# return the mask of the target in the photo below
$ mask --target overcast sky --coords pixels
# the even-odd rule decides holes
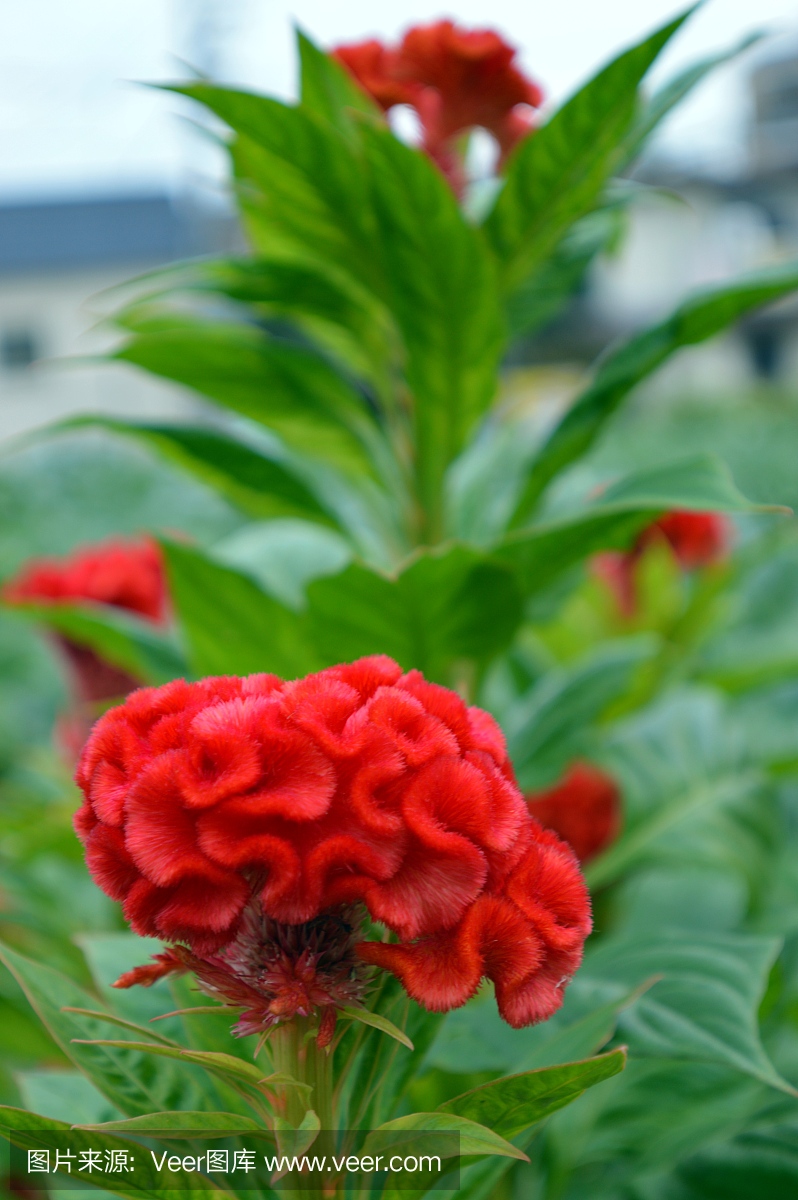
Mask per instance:
[[[408,24],[447,14],[468,24],[497,27],[519,47],[525,68],[542,83],[551,102],[558,102],[613,54],[682,9],[670,0],[455,0],[442,4],[408,0],[98,0],[4,0],[0,6],[0,199],[180,186],[213,176],[215,165],[177,114],[178,100],[134,85],[132,81],[176,78],[180,57],[239,83],[281,95],[292,95],[296,73],[291,28],[296,21],[324,45],[374,34],[393,37]],[[753,63],[750,56],[736,68],[723,70],[668,127],[664,140],[669,151],[723,168],[732,166],[742,144],[746,117],[746,77]],[[662,78],[691,60],[728,45],[753,28],[771,27],[777,35],[760,54],[783,54],[798,46],[798,0],[707,0],[663,58],[654,78]]]

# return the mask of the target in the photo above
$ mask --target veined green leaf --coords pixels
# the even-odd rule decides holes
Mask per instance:
[[[469,432],[493,399],[498,363],[504,346],[494,266],[479,231],[465,220],[445,179],[425,155],[403,144],[387,129],[364,124],[362,133],[377,228],[377,243],[372,251],[382,264],[382,296],[397,321],[406,349],[405,373],[413,399],[419,491],[426,508],[440,521],[441,490],[445,469],[462,447]]]
[[[131,1152],[131,1142],[96,1130],[73,1129],[68,1123],[7,1106],[0,1106],[0,1135],[8,1139],[12,1144],[25,1150],[51,1146],[51,1139],[43,1144],[40,1134],[62,1133],[68,1135],[70,1147],[78,1154],[83,1150],[116,1151]],[[154,1164],[144,1154],[136,1161],[136,1182],[129,1181],[124,1172],[106,1172],[101,1167],[91,1172],[91,1184],[113,1194],[138,1198],[142,1197],[163,1200],[165,1193]],[[170,1185],[187,1200],[211,1200],[224,1197],[230,1198],[230,1191],[216,1187],[205,1175],[181,1170],[170,1174]]]
[[[690,14],[692,8],[613,61],[577,93],[548,122],[520,144],[509,161],[505,185],[484,226],[501,264],[507,291],[514,291],[558,241],[568,226],[592,208],[617,157],[619,146],[635,116],[638,85],[660,52]]]
[[[79,1040],[78,1044],[135,1049],[145,1054],[173,1059],[202,1066],[211,1073],[227,1079],[231,1078],[256,1088],[264,1079],[263,1073],[258,1067],[232,1055],[219,1052],[199,1051],[159,1043],[125,1041],[110,1039],[93,1039],[86,1042]]]
[[[240,136],[233,150],[238,176],[248,185],[242,199],[253,239],[260,252],[285,258],[322,261],[374,289],[375,265],[369,252],[373,247],[375,230],[365,177],[356,151],[340,132],[305,106],[292,107],[265,96],[199,83],[176,86],[173,90],[203,103]]]
[[[208,428],[175,425],[134,423],[93,416],[63,422],[58,429],[99,428],[142,443],[220,492],[252,517],[299,516],[329,524],[336,524],[335,520],[305,481],[311,475],[312,464],[308,463],[306,478],[292,469],[291,456],[275,448],[271,454]]]
[[[775,300],[798,288],[798,267],[793,264],[690,297],[663,322],[631,338],[600,365],[592,384],[576,401],[541,449],[528,477],[513,519],[514,525],[522,524],[534,509],[541,494],[555,475],[588,451],[606,422],[633,388],[680,348],[703,341],[724,329],[749,311]]]
[[[265,670],[291,679],[317,668],[319,663],[306,634],[303,616],[282,605],[264,592],[247,576],[217,564],[194,550],[168,542],[164,547],[172,599],[187,642],[190,666],[197,676],[220,674],[248,674]]]
[[[459,1153],[463,1156],[490,1154],[528,1161],[528,1156],[497,1133],[473,1120],[455,1113],[434,1112],[410,1114],[384,1123],[368,1135],[364,1144],[364,1153],[370,1153],[374,1147],[381,1147],[380,1134],[391,1135],[390,1146],[401,1150],[403,1154],[411,1154],[415,1147],[430,1153],[430,1133],[459,1133]],[[451,1153],[456,1156],[458,1150],[454,1148]]]
[[[63,1005],[78,1009],[92,1009],[95,1005],[94,998],[66,977],[49,967],[33,962],[7,947],[0,947],[0,957],[22,988],[28,1000],[53,1038],[73,1062],[118,1109],[131,1115],[186,1106],[196,1108],[202,1106],[201,1077],[188,1063],[181,1071],[170,1068],[159,1070],[147,1061],[131,1037],[104,1044],[81,1044],[75,1039],[93,1039],[93,1035],[107,1031],[105,1023],[66,1009]],[[176,1054],[180,1052],[167,1046],[161,1046]],[[210,1108],[214,1098],[209,1091]]]
[[[343,1007],[338,1010],[340,1017],[344,1017],[354,1021],[359,1021],[380,1031],[399,1042],[412,1051],[414,1047],[412,1042],[405,1033],[385,1017],[380,1014],[363,1008]]]
[[[148,1132],[169,1133],[170,1139],[181,1134],[194,1139],[199,1132],[206,1136],[211,1132],[249,1131],[266,1132],[264,1127],[245,1115],[223,1112],[208,1112],[171,1111],[146,1114],[125,1120],[104,1122],[96,1124],[73,1126],[77,1128],[102,1132]]]
[[[246,325],[218,324],[182,318],[178,326],[139,332],[113,356],[198,392],[244,416],[268,426],[297,449],[327,459],[348,472],[375,474],[375,460],[386,454],[381,435],[363,399],[323,358],[289,343],[280,342]]]
[[[773,1200],[791,1200],[798,1192],[798,1130],[794,1121],[785,1120],[743,1131],[731,1140],[720,1144],[711,1144],[677,1167],[670,1193],[671,1200],[747,1200],[756,1195]]]
[[[547,672],[535,686],[511,708],[504,721],[509,753],[522,788],[540,787],[552,783],[578,754],[586,734],[612,702],[625,692],[635,671],[656,653],[657,641],[643,637],[604,644],[585,661],[580,661],[572,667]]]
[[[441,1105],[437,1111],[446,1114],[450,1113],[488,1124],[490,1128],[508,1138],[514,1137],[545,1117],[575,1100],[586,1090],[623,1070],[626,1062],[626,1053],[623,1048],[580,1062],[558,1065],[500,1079],[476,1088]]]
[[[682,929],[608,938],[588,954],[583,968],[586,977],[630,986],[658,974],[663,977],[630,1008],[619,1016],[619,1030],[635,1055],[664,1059],[678,1059],[726,1065],[775,1089],[796,1096],[798,1092],[779,1075],[763,1049],[757,1025],[758,1010],[771,969],[781,947],[780,939],[749,934],[699,933]]]

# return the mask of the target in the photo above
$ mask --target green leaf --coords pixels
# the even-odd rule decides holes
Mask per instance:
[[[627,690],[634,672],[646,661],[650,661],[658,647],[656,641],[644,637],[603,644],[586,659],[568,667],[548,671],[532,689],[514,705],[504,718],[509,754],[522,787],[533,788],[544,786],[555,780],[584,747],[588,729],[598,721],[605,710]]]
[[[624,229],[627,208],[636,193],[632,188],[608,201],[600,208],[577,221],[554,249],[507,299],[507,317],[512,337],[529,336],[554,318],[583,284],[589,267],[599,254],[608,250],[617,243]]]
[[[532,594],[542,591],[561,573],[599,550],[627,547],[637,533],[660,513],[673,509],[694,509],[735,512],[754,509],[736,489],[724,465],[711,456],[701,455],[652,470],[635,473],[607,487],[598,501],[574,513],[511,532],[493,551],[493,556],[513,566],[520,574],[525,592]]]
[[[382,297],[397,320],[407,351],[405,370],[413,401],[419,494],[426,509],[439,522],[443,476],[449,463],[459,452],[472,428],[493,399],[499,360],[504,348],[494,267],[478,230],[466,221],[447,182],[425,155],[403,144],[387,129],[364,125],[363,134],[377,223],[377,252],[382,260]]]
[[[349,1007],[343,1007],[338,1010],[339,1016],[368,1025],[388,1035],[412,1051],[415,1047],[405,1033],[385,1017],[368,1009]]]
[[[175,1059],[184,1063],[195,1063],[229,1082],[230,1078],[256,1088],[264,1079],[263,1072],[256,1066],[232,1055],[219,1052],[199,1051],[158,1043],[124,1041],[112,1039],[94,1039],[77,1043],[94,1046],[118,1048],[122,1047],[137,1050],[144,1054]]]
[[[245,575],[216,564],[196,551],[168,542],[164,545],[171,595],[187,642],[189,663],[195,675],[238,674],[244,675],[260,671],[270,672],[289,678],[304,675],[319,665],[305,636],[302,618],[270,597]]]
[[[623,1071],[626,1061],[625,1049],[618,1049],[606,1054],[579,1062],[541,1068],[537,1070],[496,1080],[458,1096],[439,1107],[441,1113],[451,1113],[480,1122],[509,1138],[514,1137],[553,1112],[576,1100],[585,1090]]]
[[[38,1069],[16,1073],[16,1078],[23,1104],[27,1109],[56,1120],[67,1120],[70,1124],[79,1123],[100,1122],[118,1118],[121,1114],[98,1090],[84,1074],[73,1070],[44,1070]]]
[[[301,71],[300,96],[301,104],[318,116],[325,119],[342,133],[352,136],[355,128],[352,118],[353,110],[375,118],[381,117],[381,111],[366,92],[358,86],[348,72],[331,56],[320,50],[301,29],[296,29]]]
[[[638,154],[650,136],[675,107],[710,74],[719,67],[737,58],[767,35],[762,31],[749,34],[730,49],[709,56],[692,64],[666,83],[644,102],[634,123],[621,147],[622,154],[621,163],[626,164]]]
[[[746,744],[726,717],[723,704],[715,694],[686,689],[673,693],[617,727],[607,739],[600,757],[619,783],[624,797],[625,818],[623,835],[584,870],[591,888],[606,886],[630,870],[651,862],[717,864],[725,861],[743,867],[754,857],[750,841],[754,823],[749,809],[761,808],[762,769],[747,753]],[[741,806],[742,843],[731,822],[732,814]]]
[[[468,1118],[453,1113],[434,1112],[430,1113],[413,1113],[384,1123],[370,1133],[365,1141],[363,1153],[370,1154],[374,1147],[381,1147],[380,1134],[391,1134],[390,1146],[399,1149],[405,1154],[413,1153],[414,1148],[419,1148],[429,1153],[429,1133],[459,1133],[459,1155],[464,1156],[489,1154],[529,1161],[527,1156],[519,1149],[490,1129]]]
[[[131,1152],[131,1141],[98,1132],[74,1129],[67,1123],[8,1106],[0,1106],[0,1134],[14,1145],[23,1149],[35,1149],[42,1146],[51,1146],[52,1138],[45,1142],[37,1135],[60,1133],[68,1135],[69,1147],[76,1153],[86,1150],[119,1150]],[[135,1182],[128,1180],[123,1172],[107,1173],[99,1169],[91,1172],[91,1184],[114,1194],[133,1197],[151,1197],[155,1200],[163,1200],[164,1194],[163,1183],[151,1160],[141,1154],[136,1160]],[[170,1174],[170,1189],[189,1200],[209,1200],[213,1197],[229,1197],[229,1193],[214,1186],[208,1178],[199,1173],[180,1170]]]
[[[88,646],[106,661],[146,683],[161,684],[185,673],[185,662],[173,638],[152,623],[122,609],[106,605],[95,604],[75,605],[60,602],[51,604],[15,603],[12,607],[15,612],[48,626],[81,646]]]
[[[327,664],[375,653],[388,653],[408,669],[415,666],[431,678],[448,683],[453,662],[464,659],[486,660],[506,646],[521,619],[521,598],[511,570],[486,556],[462,546],[449,546],[440,551],[422,552],[393,579],[355,563],[337,576],[313,582],[308,589],[309,619],[314,644]]]
[[[718,1064],[733,1068],[771,1087],[794,1096],[798,1094],[776,1071],[761,1045],[756,1018],[770,971],[781,947],[780,939],[747,934],[700,933],[684,930],[611,937],[588,954],[583,968],[586,978],[632,986],[659,973],[662,977],[633,1007],[620,1015],[619,1030],[635,1055]]]
[[[265,1132],[264,1127],[248,1117],[238,1114],[223,1112],[210,1112],[170,1111],[156,1113],[144,1114],[130,1119],[74,1126],[74,1128],[104,1132],[148,1132],[169,1133],[171,1138],[183,1133],[189,1137],[196,1137],[197,1133],[203,1133],[207,1136],[209,1131],[250,1131]]]
[[[301,451],[324,458],[351,473],[374,474],[374,457],[386,451],[378,446],[382,439],[363,399],[326,361],[306,350],[269,337],[245,325],[215,324],[183,318],[177,327],[139,332],[113,356],[191,389],[244,416],[275,430],[286,442]]]
[[[207,428],[176,425],[133,423],[98,417],[85,417],[62,423],[57,429],[99,428],[143,444],[222,494],[243,511],[254,517],[271,517],[288,514],[334,524],[330,514],[299,472],[293,471],[291,457],[275,443],[270,453]],[[312,470],[308,463],[307,474]]]
[[[509,161],[505,185],[484,226],[503,268],[505,283],[509,291],[519,286],[562,236],[568,226],[592,208],[617,157],[618,147],[635,116],[638,85],[662,49],[691,13],[692,8],[613,61],[577,93],[542,127],[521,143]]]
[[[543,446],[531,470],[514,517],[514,524],[522,524],[534,509],[541,494],[554,476],[589,450],[606,423],[633,388],[680,348],[701,342],[718,333],[755,308],[773,301],[798,288],[798,269],[793,264],[690,297],[663,322],[634,336],[607,357],[599,367],[592,384],[577,400]]]
[[[322,262],[372,289],[378,268],[369,252],[374,242],[374,225],[365,176],[355,149],[331,125],[304,106],[292,107],[267,97],[201,83],[175,86],[172,90],[203,103],[240,136],[233,151],[239,177],[249,185],[241,195],[252,238],[259,252],[268,256]]]
[[[795,1123],[779,1123],[743,1131],[731,1141],[709,1147],[676,1168],[674,1181],[667,1200],[749,1200],[753,1197],[765,1197],[769,1200],[792,1200],[798,1192],[798,1130]]]
[[[61,1008],[65,1003],[75,1008],[90,1009],[95,1006],[94,998],[63,975],[49,967],[35,963],[3,945],[0,949],[0,958],[20,985],[28,1000],[57,1044],[74,1063],[117,1108],[130,1115],[185,1106],[197,1108],[202,1104],[201,1077],[189,1067],[180,1071],[170,1069],[156,1070],[148,1063],[132,1039],[127,1038],[103,1045],[78,1044],[75,1039],[91,1039],[93,1034],[104,1032],[104,1023]]]
[[[249,524],[213,546],[214,560],[247,574],[272,596],[290,608],[298,610],[306,607],[305,592],[308,584],[315,579],[340,573],[354,557],[350,546],[335,532],[323,526],[300,520],[284,519]]]

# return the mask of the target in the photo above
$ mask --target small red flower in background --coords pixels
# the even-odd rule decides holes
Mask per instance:
[[[87,601],[125,609],[158,623],[165,622],[167,611],[167,593],[161,553],[157,545],[147,538],[133,541],[112,540],[99,545],[79,548],[71,555],[61,560],[49,559],[34,560],[3,587],[3,598],[10,603],[32,602],[43,604]]]
[[[614,595],[620,613],[625,617],[633,616],[637,607],[635,573],[638,561],[648,547],[662,541],[669,545],[680,567],[688,571],[711,565],[722,560],[727,553],[731,531],[728,519],[721,514],[704,512],[674,511],[664,515],[643,530],[629,551],[624,552],[610,551],[596,555],[593,560],[594,573],[607,584]]]
[[[612,778],[593,764],[579,761],[570,767],[560,782],[542,791],[526,793],[530,813],[546,828],[554,831],[571,846],[580,862],[587,862],[615,841],[621,830],[621,810],[619,789]]]
[[[545,1019],[559,1007],[591,926],[589,897],[571,849],[531,818],[514,778],[501,732],[489,714],[466,706],[456,694],[383,657],[371,657],[287,683],[273,676],[224,677],[141,690],[99,720],[82,756],[76,778],[86,798],[75,822],[95,881],[117,901],[136,932],[187,944],[191,967],[205,988],[225,995],[220,979],[230,976],[229,998],[243,983],[260,997],[261,1028],[313,1007],[312,990],[334,999],[347,979],[355,984],[365,962],[396,972],[410,994],[428,1008],[443,1012],[470,999],[484,976],[494,980],[500,1012],[515,1027]],[[349,938],[364,909],[399,939],[391,944]],[[333,954],[316,932],[318,921],[342,928]]]
[[[148,537],[129,541],[114,540],[98,545],[79,548],[67,558],[34,560],[2,588],[2,599],[9,604],[35,603],[42,606],[87,602],[124,609],[157,624],[164,624],[168,615],[168,598],[165,574],[160,547]],[[126,671],[104,660],[92,649],[55,630],[53,636],[68,668],[73,696],[72,711],[60,717],[57,728],[58,740],[67,757],[75,761],[91,728],[96,704],[126,695],[142,682]]]
[[[412,27],[394,50],[375,40],[337,47],[332,53],[386,112],[398,103],[414,106],[421,121],[424,149],[438,164],[459,192],[462,185],[462,160],[456,146],[457,136],[479,126],[495,136],[504,160],[515,145],[532,130],[531,108],[539,107],[544,96],[539,86],[521,73],[514,61],[516,51],[492,30],[465,30],[449,20],[442,20],[429,25]]]

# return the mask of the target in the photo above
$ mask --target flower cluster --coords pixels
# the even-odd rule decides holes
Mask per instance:
[[[128,610],[159,624],[166,619],[167,597],[162,560],[159,547],[148,538],[128,542],[116,540],[80,549],[63,560],[47,559],[34,560],[3,588],[3,598],[10,603],[32,602],[42,604],[85,602],[103,604]]]
[[[614,779],[593,764],[577,760],[558,783],[545,790],[527,793],[526,797],[531,814],[546,828],[554,831],[571,846],[580,862],[587,862],[615,841],[621,829],[621,811],[619,790]]]
[[[588,893],[571,849],[531,817],[514,779],[501,731],[488,714],[380,655],[286,683],[274,676],[222,677],[141,690],[100,719],[83,752],[76,777],[86,799],[75,820],[94,879],[121,904],[135,931],[186,944],[194,956],[236,972],[255,923],[273,922],[282,927],[301,927],[359,906],[394,935],[393,941],[360,941],[356,958],[394,971],[414,999],[439,1012],[466,1002],[486,976],[494,981],[500,1012],[515,1027],[548,1018],[562,1002],[563,987],[577,967],[591,923]],[[281,988],[262,980],[254,985],[279,1006]]]
[[[711,565],[723,559],[729,545],[730,531],[728,519],[721,514],[706,512],[673,511],[664,515],[644,529],[638,536],[630,550],[623,552],[610,551],[595,556],[593,564],[596,575],[607,584],[614,596],[619,612],[625,617],[633,616],[637,607],[637,596],[635,582],[636,566],[648,547],[659,543],[668,545],[682,570],[689,571]]]
[[[462,185],[462,163],[455,144],[458,136],[478,126],[489,131],[498,142],[503,159],[532,128],[531,109],[541,106],[543,95],[539,86],[524,76],[515,64],[515,50],[492,30],[463,30],[448,19],[410,29],[396,48],[390,48],[375,40],[337,47],[333,54],[386,112],[396,105],[407,104],[415,109],[421,123],[423,148],[441,167],[459,192]]]

